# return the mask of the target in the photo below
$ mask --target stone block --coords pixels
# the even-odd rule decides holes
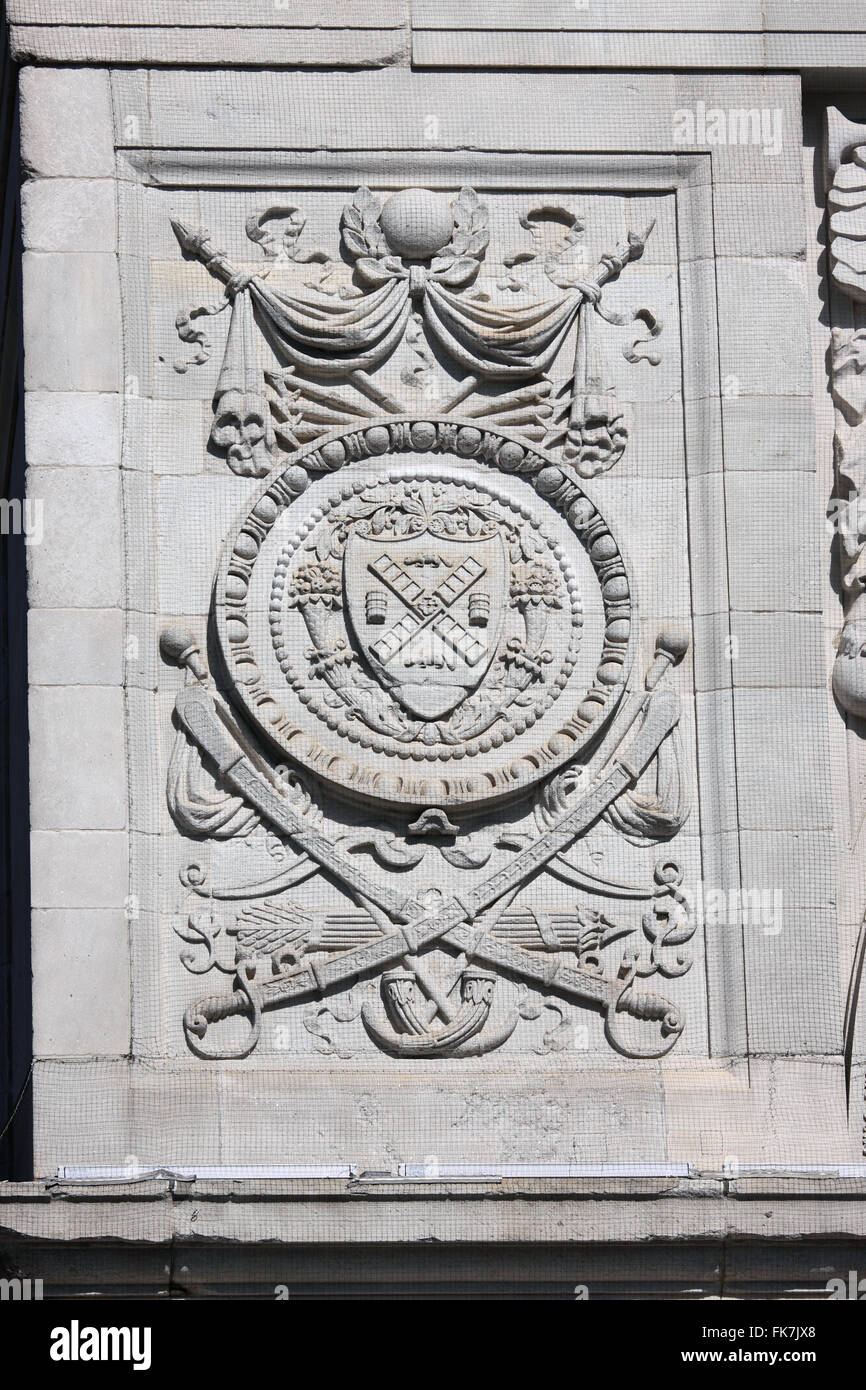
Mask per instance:
[[[736,610],[820,612],[820,578],[814,567],[802,564],[802,557],[820,551],[822,530],[816,484],[813,474],[778,470],[757,475],[735,472],[725,478],[729,536],[731,607]]]
[[[744,830],[763,830],[770,827],[780,830],[825,830],[831,817],[828,776],[826,761],[828,706],[824,690],[742,689],[735,691],[737,782],[740,824]]]
[[[31,835],[31,895],[34,908],[93,908],[122,909],[129,892],[127,873],[127,837],[124,831],[58,831],[34,830]]]
[[[725,466],[727,470],[755,472],[774,470],[807,472],[814,470],[816,461],[815,440],[815,422],[811,396],[798,399],[787,396],[748,396],[739,394],[739,379],[732,378],[722,400]]]
[[[822,626],[819,613],[784,612],[764,613],[735,612],[730,615],[730,672],[735,686],[755,688],[804,689],[808,688],[825,690],[827,686]]]
[[[31,825],[34,830],[123,830],[127,824],[126,739],[123,692],[119,686],[66,685],[30,686],[30,742]]]
[[[26,180],[21,191],[22,240],[25,249],[44,252],[114,252],[116,244],[116,202],[114,181],[110,179],[39,178]]]
[[[73,606],[100,608],[119,606],[122,599],[122,580],[120,498],[120,476],[107,469],[79,468],[33,468],[28,471],[28,497],[42,505],[43,541],[28,548],[30,604],[34,606],[55,608]]]
[[[784,257],[804,262],[806,255],[806,233],[802,190],[795,185],[784,183],[730,183],[719,181],[713,189],[713,205],[716,254],[722,257]]]
[[[120,308],[116,257],[100,252],[50,253],[27,251],[23,258],[25,358],[25,384],[28,390],[53,391],[111,392],[118,390],[120,379]]]
[[[99,686],[120,685],[124,674],[124,615],[120,609],[59,608],[55,609],[33,607],[28,615],[28,668],[31,684],[38,686]]]
[[[25,396],[26,448],[28,462],[31,466],[66,467],[120,467],[121,423],[121,397],[112,393],[88,392],[44,391],[30,390]]]
[[[33,1048],[36,1056],[65,1058],[124,1055],[129,1051],[130,1028],[129,1009],[130,982],[127,918],[122,910],[36,910],[32,918],[32,959],[34,982]]]
[[[765,257],[751,258],[720,258],[717,267],[719,302],[720,357],[723,395],[785,397],[811,394],[811,361],[807,321],[807,282],[804,262]]]
[[[26,67],[22,72],[19,85],[22,159],[27,171],[38,177],[110,178],[114,172],[111,105],[108,74],[99,70]]]
[[[780,883],[763,894],[761,906],[747,908],[748,924],[744,929],[750,1049],[755,1053],[785,1056],[839,1053],[842,1043],[841,1021],[844,1011],[838,972],[832,965],[836,929],[830,913],[796,908],[797,893],[787,895],[780,876]],[[765,911],[770,891],[781,898],[781,910]]]

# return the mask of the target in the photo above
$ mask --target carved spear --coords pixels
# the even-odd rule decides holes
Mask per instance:
[[[225,252],[217,249],[211,241],[209,232],[202,230],[194,232],[179,220],[171,219],[171,227],[184,254],[192,256],[201,262],[212,275],[226,285],[239,273],[229,260]]]

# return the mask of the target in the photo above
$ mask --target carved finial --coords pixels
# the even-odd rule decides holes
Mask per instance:
[[[655,218],[651,221],[642,233],[635,233],[629,230],[627,234],[627,240],[630,250],[630,259],[635,260],[641,257],[651,234],[655,226]]]
[[[454,228],[453,215],[445,199],[439,194],[429,190],[412,187],[393,194],[385,202],[379,215],[379,224],[391,250],[400,256],[415,260],[428,259],[444,248],[451,239]]]
[[[178,220],[171,219],[171,226],[181,248],[186,253],[192,253],[195,247],[195,234],[184,224]]]
[[[652,690],[659,682],[669,667],[678,664],[683,658],[688,650],[690,639],[685,630],[675,627],[660,630],[656,640],[654,660],[647,674],[645,684],[647,690]]]
[[[241,273],[229,262],[224,252],[217,249],[211,239],[209,232],[203,229],[193,231],[179,220],[171,219],[171,225],[182,251],[187,255],[194,257],[205,266],[207,270],[224,283]]]
[[[198,681],[205,682],[208,677],[207,667],[199,658],[200,648],[191,634],[182,628],[165,628],[160,637],[160,649],[164,660],[175,663],[179,666],[188,670]]]

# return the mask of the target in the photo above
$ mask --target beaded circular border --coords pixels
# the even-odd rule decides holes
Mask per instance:
[[[499,427],[486,427],[451,417],[393,417],[354,431],[342,431],[291,457],[265,480],[227,538],[214,589],[217,630],[226,665],[239,699],[254,722],[292,759],[344,791],[390,803],[459,805],[484,803],[514,795],[575,757],[605,724],[623,692],[637,644],[634,606],[625,561],[610,528],[567,463],[556,460]],[[495,473],[521,475],[546,502],[562,515],[588,556],[600,585],[605,625],[603,645],[595,676],[573,715],[542,744],[507,765],[420,779],[413,768],[411,777],[354,762],[340,749],[327,749],[278,707],[249,645],[248,589],[259,550],[281,513],[305,491],[312,478],[388,453],[438,453],[464,460],[474,459]]]

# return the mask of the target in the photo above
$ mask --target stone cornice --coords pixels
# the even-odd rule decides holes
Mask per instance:
[[[396,66],[441,69],[474,68],[580,70],[606,68],[799,71],[811,85],[856,81],[866,69],[866,29],[861,5],[851,0],[818,7],[807,0],[732,0],[721,7],[706,0],[634,0],[627,6],[602,0],[582,10],[564,0],[519,0],[504,7],[489,0],[374,0],[326,0],[315,6],[296,0],[251,0],[241,8],[227,0],[201,0],[193,7],[169,0],[11,0],[7,8],[12,55],[20,62],[281,67],[378,68]]]
[[[424,1246],[426,1279],[442,1275],[461,1288],[514,1280],[555,1290],[585,1279],[596,1297],[688,1296],[710,1298],[827,1297],[826,1270],[847,1271],[866,1234],[866,1179],[820,1174],[744,1173],[735,1178],[703,1173],[691,1177],[436,1179],[152,1180],[95,1184],[58,1181],[0,1184],[0,1259],[32,1278],[44,1278],[47,1298],[130,1284],[141,1297],[171,1293],[178,1287],[214,1294],[242,1283],[247,1297],[275,1298],[275,1288],[313,1289],[333,1278],[335,1256],[346,1289],[389,1281],[411,1247]],[[639,1259],[624,1258],[625,1247],[641,1252]],[[238,1241],[245,1250],[238,1266]]]

